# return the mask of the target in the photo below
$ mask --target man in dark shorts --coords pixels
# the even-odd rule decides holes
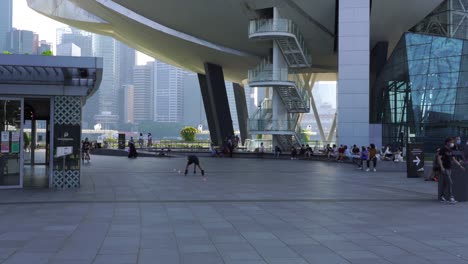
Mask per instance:
[[[454,197],[452,189],[453,182],[452,179],[452,163],[456,163],[462,170],[466,170],[464,168],[455,157],[452,151],[454,147],[454,140],[451,138],[447,138],[445,141],[445,146],[441,148],[438,154],[438,162],[440,166],[442,174],[440,181],[440,195],[439,200],[443,202],[455,203],[457,202]]]
[[[204,171],[200,165],[200,163],[198,157],[194,155],[189,155],[187,158],[187,163],[184,175],[187,176],[189,166],[192,164],[194,164],[194,174],[196,174],[196,166],[197,168],[197,165],[200,170],[203,177],[204,175]]]

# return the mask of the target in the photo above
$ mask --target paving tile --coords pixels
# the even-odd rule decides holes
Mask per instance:
[[[83,167],[82,188],[74,191],[26,190],[19,191],[3,190],[0,194],[0,201],[17,203],[0,205],[0,259],[5,263],[46,263],[50,264],[131,263],[183,263],[268,264],[339,263],[379,264],[398,263],[466,263],[468,239],[468,204],[461,203],[450,207],[432,201],[437,185],[416,179],[407,179],[403,173],[392,172],[363,173],[348,164],[283,160],[223,159],[200,158],[209,173],[206,182],[200,177],[184,177],[173,171],[184,167],[184,158],[163,159],[145,158],[130,160],[119,157],[93,157],[93,164]],[[441,222],[445,222],[445,229],[436,228]],[[35,201],[46,201],[40,204],[27,204]],[[446,215],[457,215],[451,219]]]
[[[97,255],[95,260],[94,260],[93,264],[110,264],[108,263],[117,264],[132,264],[137,262],[137,255],[117,254],[113,254],[109,255]]]

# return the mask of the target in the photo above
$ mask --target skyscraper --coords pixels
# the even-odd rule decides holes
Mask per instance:
[[[120,86],[123,85],[131,84],[133,81],[133,73],[134,67],[136,63],[136,53],[135,49],[131,48],[124,44],[120,42],[119,41],[118,46],[119,66],[118,64],[119,72],[119,78]]]
[[[42,40],[39,43],[38,47],[37,45],[37,54],[39,54],[39,55],[43,53],[44,52],[48,51],[52,51],[52,43],[50,43],[44,40]]]
[[[12,0],[0,0],[0,7],[1,5],[0,12],[0,48],[3,52],[3,50],[7,50],[6,43],[7,39],[7,35],[12,29]]]
[[[73,43],[81,49],[81,56],[85,56],[88,57],[93,56],[92,38],[92,34],[88,32],[73,28],[67,27],[65,28],[61,28],[57,29],[56,33],[57,49],[57,54],[60,55],[62,54],[58,54],[58,46],[62,44]]]
[[[134,67],[133,76],[133,120],[135,123],[139,123],[143,121],[149,121],[153,120],[154,106],[154,68],[155,62],[149,62],[145,65],[138,65]]]
[[[81,48],[76,45],[73,43],[64,43],[62,44],[58,44],[56,50],[57,57],[58,56],[81,56]]]
[[[177,67],[159,61],[155,61],[155,82],[154,105],[154,120],[158,122],[179,123],[183,122],[184,104],[184,97],[183,88],[185,71]]]
[[[6,50],[15,54],[36,54],[35,51],[37,51],[37,46],[35,46],[35,40],[36,38],[34,32],[27,30],[12,29],[7,35]]]
[[[129,92],[128,85],[133,84],[133,77],[134,69],[136,62],[136,54],[135,50],[120,42],[118,42],[118,50],[117,54],[118,58],[118,62],[117,66],[118,68],[118,87],[117,91],[118,95],[118,113],[121,124],[129,123],[129,120],[127,112],[129,108],[125,106],[125,102],[128,101]],[[133,123],[133,113],[131,119]],[[133,94],[133,87],[131,90]]]
[[[184,97],[184,105],[183,124],[189,126],[198,127],[198,125],[203,125],[203,129],[208,129],[207,124],[205,110],[203,104],[198,78],[196,73],[187,72],[184,76],[184,83],[183,87]]]
[[[117,111],[118,107],[117,102],[118,102],[117,93],[118,81],[117,77],[118,73],[117,67],[118,63],[117,48],[117,43],[113,38],[95,34],[93,37],[93,56],[99,57],[103,57],[103,76],[100,88],[96,94],[97,97],[98,113],[95,117],[95,122],[101,124],[104,129],[116,128],[119,119]]]
[[[60,56],[93,56],[92,38],[92,34],[88,32],[81,30],[68,27],[57,29],[56,34],[56,39],[57,43],[56,50],[56,54]],[[87,100],[86,104],[83,109],[83,123],[82,127],[90,129],[96,124],[95,117],[99,112],[99,106],[98,93],[97,93]]]
[[[134,123],[134,86],[132,85],[123,85],[122,87],[123,97],[122,95],[123,102],[122,100],[123,108],[123,118],[124,122],[122,123]]]

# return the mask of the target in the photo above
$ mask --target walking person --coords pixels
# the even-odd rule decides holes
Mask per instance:
[[[195,155],[189,155],[187,158],[187,163],[186,168],[184,174],[186,177],[188,173],[188,169],[191,164],[194,164],[194,174],[196,174],[196,168],[198,167],[200,170],[203,177],[204,175],[204,171],[200,165],[200,163],[198,157]]]
[[[375,146],[375,144],[370,144],[369,155],[368,159],[367,160],[367,167],[366,171],[370,171],[370,163],[372,160],[373,166],[373,171],[376,172],[377,158],[377,150]]]
[[[90,154],[91,144],[88,139],[89,138],[85,138],[84,142],[83,140],[82,143],[82,163],[86,162],[84,161],[87,160],[89,164],[90,160]]]
[[[453,192],[452,167],[452,162],[456,163],[462,170],[466,170],[459,162],[454,155],[452,151],[454,147],[454,140],[451,138],[447,138],[445,141],[445,145],[440,150],[438,154],[438,160],[442,174],[440,179],[439,190],[440,196],[438,201],[444,202],[455,203],[457,202],[454,197]]]
[[[441,168],[439,162],[438,157],[440,150],[440,148],[438,148],[434,156],[432,164],[433,164],[431,173],[426,179],[425,177],[425,181],[438,181],[440,177],[441,173]]]
[[[129,148],[128,158],[135,158],[137,157],[137,153],[134,140],[133,141],[133,137],[130,138],[132,139],[130,139],[128,144]]]
[[[227,145],[231,159],[233,156],[234,148],[233,137],[230,137],[227,142]]]
[[[147,138],[148,138],[147,141],[147,145],[149,148],[152,147],[152,143],[153,145],[152,140],[152,134],[150,133],[148,133]]]
[[[140,149],[142,149],[144,144],[143,136],[143,132],[142,134],[141,132],[138,140],[138,142]]]

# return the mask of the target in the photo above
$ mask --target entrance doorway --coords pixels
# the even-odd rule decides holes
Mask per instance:
[[[24,147],[23,188],[48,188],[50,184],[50,123],[51,113],[50,98],[24,98]]]
[[[0,98],[0,131],[1,135],[0,148],[0,189],[9,188],[20,188],[22,181],[22,170],[21,172],[22,164],[22,139],[21,135],[22,131],[22,99],[6,98]]]

